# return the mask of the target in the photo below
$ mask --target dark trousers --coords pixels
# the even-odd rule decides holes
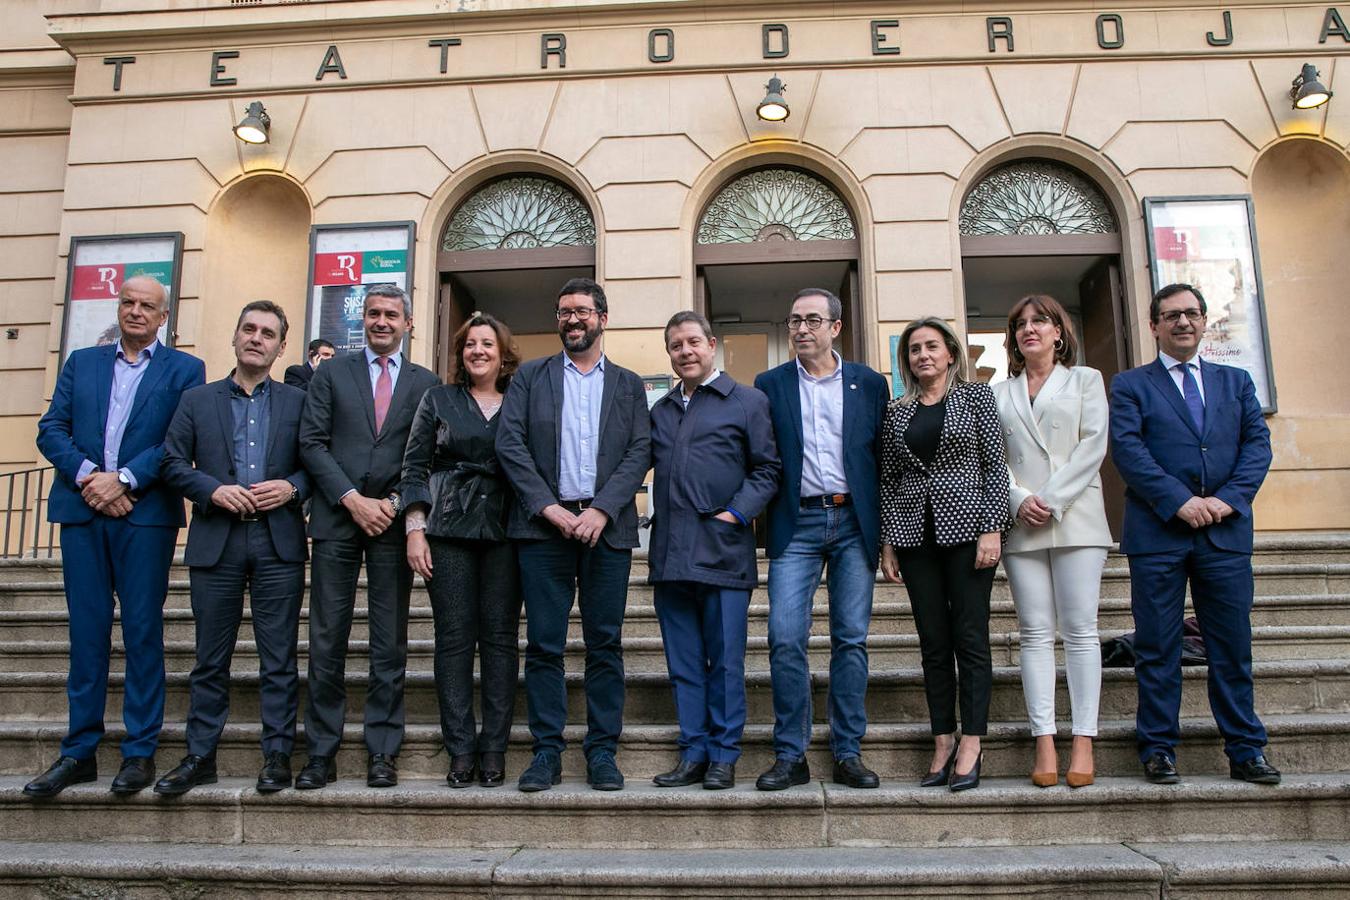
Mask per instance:
[[[282,561],[276,554],[266,521],[233,523],[220,561],[212,567],[194,567],[190,570],[191,602],[195,623],[196,663],[190,677],[190,709],[186,726],[188,754],[213,756],[229,710],[230,667],[242,617],[244,592],[248,591],[259,666],[263,754],[278,751],[289,755],[293,750],[298,702],[297,644],[299,615],[304,591],[304,563]]]
[[[308,751],[311,756],[335,756],[341,740],[346,705],[345,664],[359,574],[364,559],[368,581],[369,676],[364,709],[364,737],[368,753],[399,754],[405,723],[404,686],[406,668],[408,615],[412,573],[406,562],[406,542],[401,519],[378,537],[314,540],[312,548],[309,630],[308,698],[305,722]]]
[[[121,747],[123,757],[147,757],[155,754],[163,719],[165,688],[162,612],[178,528],[134,525],[124,519],[96,515],[89,523],[61,526],[62,569],[67,601],[70,644],[70,660],[68,680],[69,728],[61,744],[61,754],[80,759],[92,758],[103,734],[115,593],[120,608],[125,660],[123,721],[127,732]]]
[[[602,538],[594,548],[560,536],[544,540],[519,542],[518,554],[527,624],[525,676],[528,715],[535,751],[561,752],[565,746],[562,735],[567,717],[567,695],[564,674],[564,655],[570,611],[578,595],[585,649],[585,686],[588,730],[582,747],[587,757],[596,750],[615,751],[621,731],[625,692],[621,634],[631,562],[631,550],[610,548]]]
[[[479,753],[506,753],[518,680],[518,642],[521,596],[515,548],[510,542],[464,541],[431,537],[429,542],[434,574],[428,585],[435,626],[434,669],[443,740],[447,751],[451,756]],[[475,647],[481,661],[482,734],[477,734],[473,706],[473,668]]]
[[[745,658],[750,590],[726,588],[684,581],[656,583],[654,597],[680,729],[679,745],[682,759],[694,762],[736,763],[741,753],[741,740],[746,718]]]
[[[1208,656],[1208,693],[1210,705],[1230,759],[1242,763],[1261,753],[1268,736],[1255,712],[1251,666],[1251,612],[1254,590],[1250,555],[1215,548],[1201,530],[1188,548],[1172,552],[1129,556],[1138,694],[1136,737],[1141,762],[1157,751],[1172,757],[1180,737],[1178,721],[1182,690],[1180,661],[1182,625],[1187,581]]]
[[[924,547],[897,550],[899,566],[910,600],[919,638],[926,696],[933,735],[949,734],[957,730],[956,709],[958,692],[963,735],[985,736],[992,683],[992,665],[989,638],[990,596],[996,568],[975,569],[976,541],[948,547],[927,543]]]

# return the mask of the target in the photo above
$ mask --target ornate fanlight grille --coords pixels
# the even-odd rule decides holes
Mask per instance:
[[[1119,227],[1104,197],[1092,183],[1069,167],[1045,160],[1022,160],[998,167],[978,183],[963,203],[959,218],[960,233],[967,235],[1035,235],[1116,233]]]
[[[443,249],[447,251],[522,249],[561,246],[594,246],[596,239],[594,220],[588,208],[575,193],[555,180],[540,176],[521,176],[503,179],[489,184],[470,196],[453,215],[445,233]]]
[[[856,238],[855,225],[846,205],[828,184],[802,170],[774,168],[754,171],[738,177],[719,192],[704,214],[698,228],[697,240],[699,244],[748,243],[767,241],[843,240]]]

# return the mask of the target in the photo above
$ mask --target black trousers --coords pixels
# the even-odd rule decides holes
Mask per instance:
[[[190,568],[190,595],[195,624],[196,663],[190,677],[190,710],[186,727],[188,754],[213,756],[229,710],[230,667],[242,617],[244,593],[247,588],[259,661],[262,752],[293,752],[298,702],[297,633],[304,588],[304,563],[282,561],[276,554],[266,522],[233,523],[221,559],[215,566]]]
[[[369,676],[364,708],[364,735],[367,752],[397,755],[403,738],[405,718],[404,698],[409,600],[413,575],[406,561],[406,541],[401,520],[377,537],[314,540],[312,549],[309,630],[308,699],[304,726],[310,756],[335,756],[341,740],[346,707],[345,664],[359,574],[364,560],[368,580]]]
[[[996,568],[975,569],[976,541],[942,548],[930,539],[920,548],[896,548],[899,567],[908,592],[919,637],[927,703],[933,735],[949,734],[957,731],[956,708],[959,693],[961,730],[964,735],[985,736],[992,683],[992,666],[989,638],[990,596]]]
[[[511,542],[467,541],[432,537],[428,538],[434,571],[427,586],[435,620],[434,671],[444,745],[449,754],[506,753],[513,713],[518,679],[518,641],[521,606],[521,595],[515,548]],[[480,655],[482,730],[477,736],[473,704],[473,668],[475,647]]]

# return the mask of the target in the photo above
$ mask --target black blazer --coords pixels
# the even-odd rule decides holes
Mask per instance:
[[[307,390],[315,370],[305,363],[288,366],[284,374],[284,383],[302,390]]]
[[[364,350],[327,361],[315,371],[307,392],[300,430],[300,456],[314,483],[316,496],[310,512],[310,535],[317,539],[356,539],[364,535],[339,500],[352,489],[369,498],[386,498],[400,482],[403,456],[415,410],[424,392],[441,382],[432,372],[400,356],[401,371],[395,386],[383,430],[376,435],[373,392]],[[403,529],[401,519],[389,527]]]
[[[925,510],[931,503],[938,546],[950,546],[976,540],[983,533],[1004,532],[1011,526],[1005,444],[992,388],[983,383],[957,382],[948,394],[939,445],[931,469],[915,456],[903,438],[918,402],[890,401],[883,426],[881,482],[881,542],[906,549],[923,545]]]
[[[560,419],[563,402],[563,353],[523,363],[505,393],[495,447],[502,467],[517,495],[508,524],[508,536],[515,539],[544,539],[556,536],[558,531],[538,517],[544,508],[558,502]],[[602,538],[614,549],[634,548],[638,543],[635,497],[650,466],[650,422],[643,383],[637,375],[606,358],[596,469],[596,493],[592,504],[610,517]]]
[[[212,567],[219,562],[236,515],[211,503],[211,495],[219,486],[238,483],[233,457],[234,423],[230,403],[230,377],[190,389],[183,394],[165,437],[162,478],[194,505],[184,562],[190,566]],[[269,513],[266,519],[276,554],[285,561],[302,563],[308,556],[301,500],[309,496],[311,484],[299,461],[298,435],[304,392],[273,380],[268,388],[268,413],[267,456],[262,480],[283,479],[291,482],[299,492],[296,500]]]

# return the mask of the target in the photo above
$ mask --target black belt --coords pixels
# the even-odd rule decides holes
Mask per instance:
[[[585,498],[574,500],[560,500],[559,503],[562,507],[576,514],[580,513],[591,506],[593,502],[593,498]]]
[[[846,493],[800,497],[800,508],[819,508],[827,509],[851,505],[851,496]]]

